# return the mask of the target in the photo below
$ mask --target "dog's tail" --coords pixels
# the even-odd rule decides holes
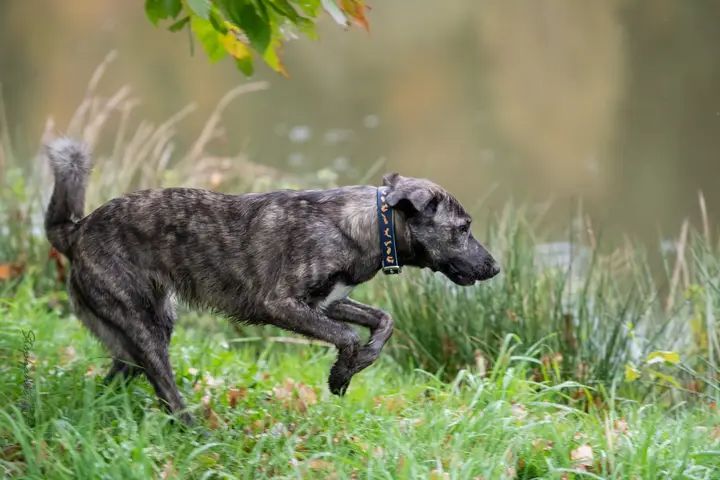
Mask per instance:
[[[52,246],[65,255],[69,256],[75,235],[77,221],[83,217],[86,185],[91,167],[91,162],[88,147],[84,144],[68,138],[59,138],[46,145],[46,153],[53,171],[55,179],[54,189],[46,212],[45,221],[46,235]]]

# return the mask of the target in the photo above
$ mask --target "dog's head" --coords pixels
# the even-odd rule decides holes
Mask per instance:
[[[455,283],[461,285],[471,285],[478,281],[489,279],[498,274],[500,269],[497,263],[484,247],[473,237],[471,230],[471,219],[462,206],[451,194],[438,185],[427,180],[401,176],[395,172],[383,177],[383,183],[388,189],[386,200],[388,204],[403,213],[410,236],[410,241],[414,256],[413,263],[442,273]]]

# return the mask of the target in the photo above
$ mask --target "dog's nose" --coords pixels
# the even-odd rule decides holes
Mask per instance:
[[[489,278],[495,277],[497,275],[501,272],[501,269],[498,263],[494,261],[490,268],[490,276]]]

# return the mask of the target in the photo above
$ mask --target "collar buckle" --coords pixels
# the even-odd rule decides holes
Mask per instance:
[[[398,274],[402,273],[401,272],[401,267],[399,266],[383,266],[382,268],[382,272],[387,275]]]

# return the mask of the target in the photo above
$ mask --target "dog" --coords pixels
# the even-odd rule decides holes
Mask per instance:
[[[347,298],[352,288],[371,279],[380,271],[397,274],[404,265],[440,271],[454,283],[467,286],[494,276],[500,271],[497,262],[471,234],[471,217],[450,193],[428,180],[389,174],[383,178],[383,186],[350,186],[326,190],[280,191],[232,195],[191,188],[172,188],[140,191],[115,198],[84,217],[84,197],[91,166],[89,151],[84,144],[61,137],[45,147],[56,182],[46,211],[45,226],[48,242],[71,261],[68,288],[73,310],[89,330],[107,347],[114,359],[105,381],[145,374],[163,405],[187,424],[192,422],[177,386],[167,352],[176,319],[174,298],[221,313],[235,321],[271,325],[335,345],[338,353],[328,379],[330,392],[343,396],[353,376],[373,363],[394,331],[390,314]],[[363,344],[352,324],[370,329],[369,341]]]

